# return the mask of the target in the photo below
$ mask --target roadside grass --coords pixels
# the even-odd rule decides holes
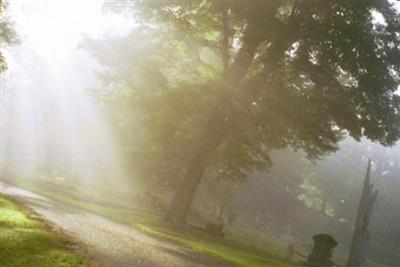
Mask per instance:
[[[219,238],[214,238],[210,235],[194,229],[187,230],[178,232],[173,230],[148,224],[134,223],[133,227],[147,234],[173,242],[184,246],[198,253],[204,254],[221,260],[231,264],[232,266],[243,267],[247,266],[262,267],[290,267],[301,266],[301,265],[291,262],[279,256],[268,254],[264,252],[232,241]]]
[[[49,231],[43,223],[30,217],[29,212],[20,207],[12,201],[0,195],[0,266],[7,267],[90,267],[89,262],[75,252],[68,248],[71,244],[68,240]]]

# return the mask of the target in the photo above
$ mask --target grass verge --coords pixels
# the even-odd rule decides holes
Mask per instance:
[[[139,230],[150,235],[168,240],[188,248],[198,253],[204,254],[221,260],[231,264],[232,266],[243,267],[290,267],[301,266],[301,265],[288,261],[281,257],[263,252],[247,246],[231,241],[213,237],[200,231],[194,230],[192,229],[188,231],[180,232],[147,224],[141,224],[137,223],[132,226]]]
[[[43,223],[37,220],[32,219],[28,211],[22,208],[12,201],[0,195],[0,266],[7,267],[90,267],[90,263],[67,246],[71,246],[71,242],[65,238],[49,231]]]

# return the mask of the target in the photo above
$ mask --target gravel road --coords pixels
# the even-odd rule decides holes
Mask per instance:
[[[187,267],[202,266],[227,266],[227,265],[204,256],[194,253],[179,246],[171,243],[153,238],[127,226],[111,221],[103,217],[78,208],[67,205],[47,198],[37,194],[15,187],[4,185],[2,193],[8,195],[32,209],[40,216],[61,231],[79,241],[87,252],[88,257],[93,261],[95,266],[104,267],[159,266]]]

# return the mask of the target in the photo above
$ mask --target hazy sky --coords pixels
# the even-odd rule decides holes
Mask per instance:
[[[105,34],[121,34],[125,33],[131,28],[133,23],[128,19],[110,12],[106,13],[103,10],[103,0],[14,0],[10,2],[9,13],[12,19],[16,24],[16,29],[24,44],[30,48],[36,54],[44,59],[53,67],[68,60],[84,34],[93,37],[99,37]]]
[[[7,59],[9,68],[2,78],[6,98],[2,100],[2,109],[5,113],[6,123],[3,132],[6,137],[8,146],[4,155],[10,160],[14,154],[18,165],[35,167],[36,162],[39,162],[41,155],[50,155],[62,156],[66,164],[88,176],[96,170],[103,168],[110,172],[118,169],[118,156],[115,151],[112,137],[107,126],[98,111],[93,98],[87,89],[96,86],[94,71],[97,66],[95,60],[81,49],[77,49],[83,37],[95,37],[123,35],[129,32],[134,26],[134,22],[126,17],[103,11],[103,0],[12,0],[7,12],[14,24],[21,41],[20,45],[8,48]]]

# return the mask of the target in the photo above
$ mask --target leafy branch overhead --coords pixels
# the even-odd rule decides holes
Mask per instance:
[[[6,0],[0,0],[0,48],[3,48],[5,44],[15,44],[17,41],[16,34],[10,23],[8,19],[4,14],[8,4]],[[6,70],[7,66],[4,56],[1,50],[0,51],[0,72],[2,72]]]
[[[392,145],[400,138],[399,97],[396,92],[399,84],[400,59],[399,42],[400,17],[390,1],[382,0],[360,1],[289,0],[275,1],[207,1],[127,1],[136,7],[108,4],[114,9],[134,10],[140,26],[150,37],[148,54],[134,61],[112,62],[114,66],[123,62],[128,66],[146,66],[146,60],[152,60],[151,72],[122,76],[120,72],[114,72],[124,90],[131,91],[136,104],[143,112],[143,123],[149,134],[143,149],[154,160],[164,166],[178,177],[184,176],[177,203],[185,203],[204,174],[229,179],[245,179],[252,171],[265,169],[271,166],[270,151],[290,147],[305,151],[310,158],[317,158],[337,150],[337,143],[347,134],[358,140],[364,136],[385,145]],[[131,51],[147,45],[135,45],[126,41]],[[162,172],[147,170],[155,176],[163,177]],[[144,82],[137,87],[136,81]],[[163,81],[156,85],[153,81]]]
[[[152,17],[153,34],[160,34],[157,39],[159,43],[151,52],[151,59],[159,58],[159,74],[152,73],[154,77],[164,76],[163,94],[153,91],[156,100],[165,95],[167,100],[157,105],[169,105],[170,94],[177,95],[176,90],[192,95],[193,99],[180,104],[178,110],[172,105],[166,107],[175,118],[171,120],[155,115],[164,108],[146,110],[162,120],[177,122],[164,124],[159,130],[160,137],[155,139],[166,141],[164,129],[171,127],[167,132],[179,132],[180,136],[196,136],[192,126],[200,120],[198,110],[190,107],[196,99],[207,98],[205,107],[222,98],[233,107],[235,116],[229,117],[231,130],[216,156],[231,170],[235,165],[241,169],[249,169],[253,166],[263,166],[269,162],[268,151],[289,145],[307,151],[310,156],[315,157],[335,150],[337,141],[347,132],[357,139],[364,135],[385,145],[393,144],[399,137],[399,124],[398,111],[399,97],[395,94],[398,82],[399,60],[398,37],[399,19],[390,3],[386,1],[336,1],[328,3],[324,1],[278,1],[264,2],[222,1],[145,1],[137,4],[137,8],[143,8],[146,21]],[[223,73],[223,34],[228,34],[229,43],[228,48],[229,63],[226,78]],[[227,9],[229,31],[224,33],[222,9]],[[199,86],[186,82],[194,79],[208,89],[198,90]],[[179,74],[192,70],[183,77],[184,81],[177,81]],[[190,126],[181,122],[194,120]],[[212,91],[215,98],[206,97]],[[162,59],[162,55],[168,55],[167,61]],[[133,79],[126,76],[121,79]],[[178,155],[181,149],[175,149]],[[221,79],[225,86],[220,86]],[[182,112],[186,107],[189,112]],[[203,113],[209,113],[206,108]]]

